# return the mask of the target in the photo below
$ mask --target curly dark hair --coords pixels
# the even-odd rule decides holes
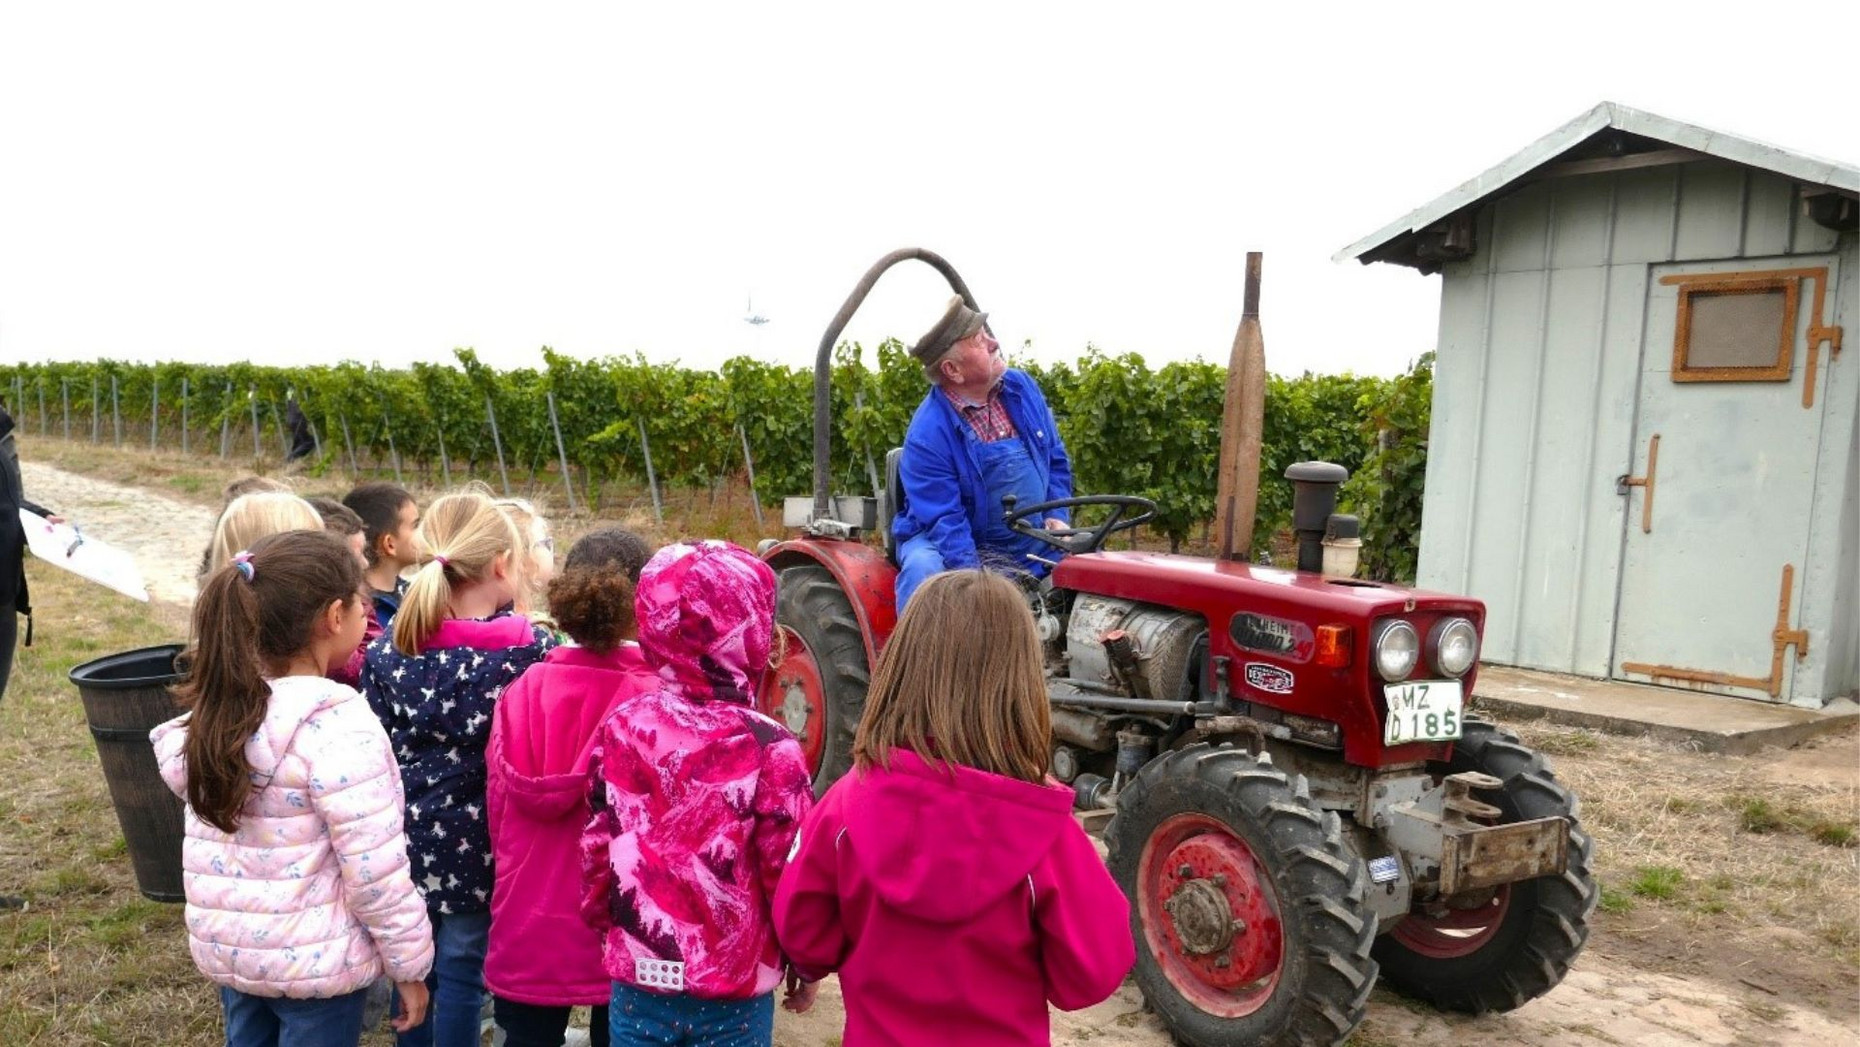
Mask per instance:
[[[597,653],[608,652],[633,635],[635,628],[634,599],[639,573],[654,551],[641,537],[627,530],[609,526],[589,532],[574,544],[564,561],[562,571],[548,584],[547,597],[551,614],[563,630],[579,645]]]

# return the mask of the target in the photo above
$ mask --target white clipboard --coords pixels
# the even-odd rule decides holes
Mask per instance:
[[[31,551],[36,558],[145,603],[149,600],[148,590],[138,567],[128,552],[83,534],[77,527],[68,523],[53,524],[43,517],[22,508],[18,513]]]

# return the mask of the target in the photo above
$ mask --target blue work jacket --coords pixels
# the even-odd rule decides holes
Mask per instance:
[[[892,522],[892,533],[898,544],[926,531],[949,569],[974,568],[980,563],[971,523],[978,505],[991,512],[1000,512],[999,498],[984,490],[982,471],[973,442],[964,437],[965,423],[942,389],[933,387],[917,409],[907,430],[899,470],[904,503]],[[1036,382],[1024,372],[1010,368],[1004,372],[1001,389],[1003,404],[1033,463],[1043,475],[1047,500],[1072,497],[1072,471],[1053,415]],[[1067,513],[1046,514],[1065,520]]]

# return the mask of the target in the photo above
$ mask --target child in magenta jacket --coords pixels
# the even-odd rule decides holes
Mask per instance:
[[[556,648],[508,687],[497,704],[487,750],[488,810],[496,873],[484,976],[507,1047],[561,1047],[571,1006],[592,1006],[591,1042],[597,1047],[608,1044],[607,1005],[612,990],[601,959],[601,936],[580,919],[579,835],[588,819],[588,769],[598,729],[616,704],[657,685],[634,640],[634,586],[651,551],[636,534],[609,526],[581,537],[546,590],[550,612],[575,644]]]
[[[806,977],[838,971],[846,1005],[845,1047],[878,1044],[1024,1045],[1049,1043],[1048,1002],[1068,1011],[1098,1003],[1115,991],[1135,961],[1128,904],[1071,812],[1072,791],[1045,779],[1051,732],[1039,642],[1025,599],[1010,581],[977,570],[937,574],[916,591],[880,659],[854,745],[855,770],[830,788],[808,820],[775,897],[774,918],[781,947]]]
[[[609,1021],[613,1044],[690,1042],[767,1045],[772,1035],[772,992],[786,970],[769,917],[769,901],[813,795],[800,745],[785,727],[752,708],[772,647],[775,578],[767,564],[726,541],[668,545],[651,559],[641,574],[635,606],[642,653],[658,675],[656,688],[620,704],[605,722],[590,770],[592,817],[582,837],[583,918],[604,932],[604,965],[613,982]],[[787,1007],[804,1011],[813,998],[812,987],[791,986]]]

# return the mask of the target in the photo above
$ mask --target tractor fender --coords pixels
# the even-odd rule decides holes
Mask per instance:
[[[847,595],[858,621],[869,665],[876,665],[879,654],[897,624],[895,597],[896,569],[879,549],[854,541],[813,538],[798,538],[778,543],[763,553],[764,560],[778,574],[786,568],[807,564],[819,565],[829,572]]]

